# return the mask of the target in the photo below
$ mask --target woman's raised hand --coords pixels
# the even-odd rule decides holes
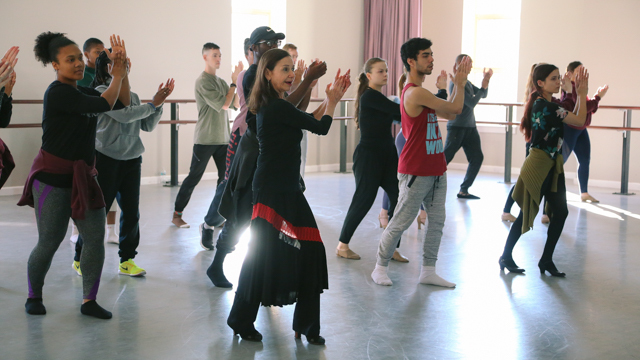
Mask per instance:
[[[333,84],[328,84],[326,90],[327,99],[328,99],[330,103],[336,104],[340,101],[351,84],[350,75],[350,69],[344,75],[340,76],[340,71],[339,69]]]
[[[303,77],[307,70],[304,60],[298,60],[294,71],[294,75],[295,75],[293,84],[296,86],[302,81]]]
[[[11,96],[14,86],[16,82],[16,72],[14,71],[11,75],[9,81],[4,85],[5,87],[5,93],[8,95],[6,96]],[[0,88],[2,87],[1,85]]]
[[[112,77],[117,77],[124,78],[127,74],[127,59],[121,51],[115,51],[111,52],[106,48],[105,51],[111,62],[108,66],[108,70]]]
[[[162,105],[166,99],[171,94],[174,89],[174,80],[175,79],[171,78],[167,80],[166,84],[161,83],[156,93],[153,98],[152,102],[156,108]]]
[[[119,35],[114,34],[110,36],[110,40],[111,48],[113,52],[121,51],[126,59],[127,56],[126,49],[124,40],[121,40]]]
[[[571,73],[567,71],[562,77],[561,80],[561,87],[566,93],[570,93],[572,92],[572,88]]]
[[[609,88],[608,85],[605,85],[598,88],[597,91],[596,95],[600,97],[600,98],[604,97],[604,96],[607,92]]]
[[[577,94],[581,96],[586,96],[588,92],[588,83],[589,75],[587,69],[581,66],[574,70],[574,75],[576,87]]]
[[[8,50],[0,61],[0,88],[5,87],[11,81],[11,77],[14,72],[15,65],[17,64],[18,59],[16,57],[19,51],[19,47],[13,46]]]
[[[308,77],[312,80],[316,80],[323,76],[326,72],[327,71],[327,67],[326,63],[317,59],[316,59],[309,65],[306,72],[304,76],[305,78]]]

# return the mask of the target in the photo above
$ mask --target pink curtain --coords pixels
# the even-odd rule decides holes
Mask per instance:
[[[421,26],[422,0],[365,0],[365,36],[364,57],[365,61],[372,57],[379,57],[386,60],[389,69],[388,80],[388,85],[382,90],[385,95],[398,95],[397,84],[403,70],[403,65],[400,56],[400,46],[410,38],[421,36]]]

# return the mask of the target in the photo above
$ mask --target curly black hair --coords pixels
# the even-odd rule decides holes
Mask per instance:
[[[60,48],[73,44],[77,45],[76,43],[66,37],[64,33],[43,32],[36,38],[35,42],[34,51],[36,59],[41,62],[44,66],[55,61],[57,62],[57,56]]]

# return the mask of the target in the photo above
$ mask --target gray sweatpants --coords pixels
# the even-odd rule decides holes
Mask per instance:
[[[38,241],[28,260],[28,274],[29,298],[41,298],[45,278],[51,264],[54,255],[66,235],[69,219],[71,215],[71,189],[54,187],[35,180],[33,184],[34,205],[39,236]],[[84,246],[80,260],[80,265],[83,277],[83,299],[96,300],[104,259],[104,237],[106,216],[104,208],[99,209],[85,210],[85,220],[73,219],[84,242]]]
[[[446,173],[441,176],[422,177],[398,173],[399,183],[399,198],[392,218],[383,233],[380,241],[377,259],[377,264],[381,266],[387,266],[403,233],[412,224],[418,213],[422,203],[428,217],[427,229],[423,244],[423,266],[435,266],[442,236],[446,214],[445,207],[447,186]]]

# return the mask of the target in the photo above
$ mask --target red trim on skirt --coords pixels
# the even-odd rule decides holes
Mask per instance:
[[[252,219],[261,218],[269,222],[278,230],[287,236],[291,238],[303,241],[315,241],[322,242],[318,228],[310,227],[296,227],[279,215],[275,210],[268,206],[257,202],[253,207]]]

